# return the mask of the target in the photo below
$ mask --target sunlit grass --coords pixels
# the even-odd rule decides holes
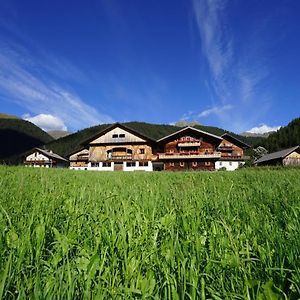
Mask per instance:
[[[243,170],[235,172],[163,173],[104,173],[98,172],[0,167],[0,298],[7,299],[211,299],[299,299],[300,289],[300,170]]]

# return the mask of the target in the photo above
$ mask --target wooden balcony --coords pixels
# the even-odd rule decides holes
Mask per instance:
[[[195,142],[185,141],[184,142],[180,142],[178,143],[178,147],[199,147],[201,144],[199,140],[199,142]]]
[[[240,161],[249,160],[250,158],[250,156],[233,155],[230,156],[226,155],[222,155],[220,160],[225,160],[229,161],[240,160]]]
[[[172,153],[158,153],[159,160],[160,159],[198,159],[202,158],[205,159],[214,158],[216,159],[221,158],[221,153],[219,152],[210,153],[204,154],[206,153],[200,153],[196,152],[192,151],[194,152],[190,152]]]
[[[233,150],[233,146],[219,146],[218,149],[220,151],[229,151]]]
[[[118,160],[132,160],[133,158],[133,156],[131,155],[122,155],[116,156],[118,155],[114,155],[110,157],[107,157],[107,160],[113,161]]]

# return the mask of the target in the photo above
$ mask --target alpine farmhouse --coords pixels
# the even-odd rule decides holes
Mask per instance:
[[[171,171],[194,170],[207,170],[211,171],[222,168],[229,170],[235,170],[241,165],[245,163],[244,150],[250,147],[232,136],[226,134],[221,137],[209,133],[192,127],[186,127],[156,141],[128,127],[118,123],[116,123],[82,143],[82,148],[69,156],[70,168],[77,170],[118,171],[142,171],[165,170]]]
[[[50,150],[46,150],[39,148],[34,148],[33,150],[28,153],[25,157],[24,164],[26,166],[35,167],[56,168],[62,168],[67,166],[68,164],[68,160],[55,153],[54,153]]]

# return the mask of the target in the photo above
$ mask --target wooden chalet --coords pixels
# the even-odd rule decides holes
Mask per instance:
[[[218,150],[221,154],[221,158],[216,162],[215,166],[217,170],[220,169],[225,169],[230,171],[235,170],[239,167],[244,164],[248,157],[244,155],[244,151],[250,147],[249,145],[236,138],[228,133],[226,133],[221,136],[222,137],[222,141],[220,145],[218,146]]]
[[[267,154],[255,161],[255,165],[264,166],[268,165],[272,166],[276,165],[289,166],[300,166],[300,147],[299,145],[297,146],[279,151],[273,153]]]
[[[215,170],[215,162],[221,158],[221,152],[217,150],[218,146],[222,142],[222,138],[218,136],[202,131],[192,127],[186,127],[174,133],[162,138],[157,141],[160,151],[158,154],[158,159],[164,163],[164,170],[174,171],[181,170]]]
[[[52,150],[46,150],[39,148],[34,148],[31,152],[27,154],[24,161],[24,165],[26,166],[35,167],[56,168],[60,168],[64,167],[68,165],[68,160],[51,151]]]
[[[153,154],[153,150],[155,146],[155,141],[148,137],[128,127],[118,123],[116,123],[97,134],[84,142],[83,145],[85,149],[75,153],[70,156],[71,163],[70,168],[75,169],[80,169],[104,171],[152,171],[153,169],[152,161],[156,160],[156,155]]]

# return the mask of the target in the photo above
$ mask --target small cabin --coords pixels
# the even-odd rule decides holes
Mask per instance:
[[[55,153],[54,154],[52,150],[46,150],[39,148],[34,148],[30,153],[26,155],[24,162],[24,165],[28,167],[34,167],[55,168],[62,168],[67,166],[68,164],[68,160]]]
[[[289,166],[300,166],[300,147],[299,145],[294,147],[275,152],[262,156],[262,157],[255,161],[255,165],[262,166],[268,166],[266,165],[272,166],[276,165]]]

